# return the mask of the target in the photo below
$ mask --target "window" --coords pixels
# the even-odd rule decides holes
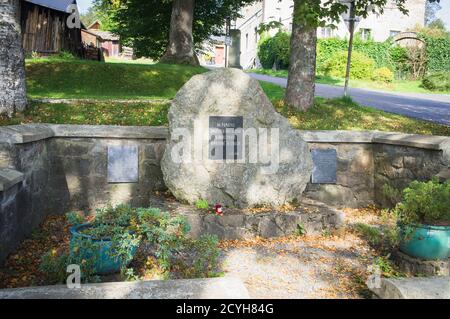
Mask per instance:
[[[361,38],[364,40],[369,40],[371,37],[371,29],[362,29],[360,30]]]
[[[333,37],[333,29],[329,27],[325,27],[321,28],[321,34],[322,38],[328,38]]]
[[[254,30],[255,34],[254,32],[255,41],[256,45],[258,42],[258,30],[256,26]]]
[[[246,50],[248,50],[249,44],[249,35],[247,32],[246,37]]]
[[[400,33],[400,31],[392,30],[390,30],[390,37],[393,37]]]

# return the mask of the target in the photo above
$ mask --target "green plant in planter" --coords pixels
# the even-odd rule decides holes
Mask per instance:
[[[413,181],[403,192],[403,201],[396,205],[395,211],[402,223],[413,224],[442,225],[450,225],[450,180],[442,184],[436,179],[426,182]]]
[[[189,276],[209,276],[213,274],[212,270],[217,268],[218,260],[218,254],[217,241],[209,237],[203,237],[197,240],[187,238],[190,227],[185,218],[181,216],[173,216],[154,208],[132,208],[126,205],[121,205],[114,207],[109,207],[96,211],[95,218],[86,224],[86,218],[79,218],[83,215],[71,213],[66,216],[70,224],[76,224],[71,228],[72,237],[69,251],[61,252],[51,251],[43,257],[41,264],[41,270],[46,273],[50,283],[63,283],[67,277],[66,270],[67,265],[74,264],[80,265],[81,269],[83,282],[93,282],[99,280],[97,274],[109,273],[112,269],[116,272],[120,271],[125,279],[138,279],[133,268],[128,268],[139,246],[152,248],[147,252],[155,258],[160,268],[167,273],[165,277],[169,278],[174,265],[180,260],[179,256],[185,251],[190,251],[195,257],[196,262],[192,266],[194,270],[190,272]]]
[[[432,260],[445,259],[450,257],[450,251],[448,244],[450,237],[450,181],[440,184],[436,178],[428,182],[422,182],[414,181],[403,192],[403,200],[396,207],[394,211],[398,217],[401,237],[400,248],[403,252],[413,257],[428,260]]]

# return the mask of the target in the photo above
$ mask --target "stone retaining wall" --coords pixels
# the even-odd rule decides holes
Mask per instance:
[[[142,206],[148,206],[149,196],[153,191],[165,189],[159,164],[164,151],[168,130],[163,127],[130,127],[30,124],[0,128],[0,262],[49,214],[60,214],[68,211],[103,206],[107,204],[126,203]],[[357,207],[373,203],[385,203],[382,188],[385,183],[401,188],[413,179],[428,180],[450,165],[450,138],[373,132],[325,131],[303,131],[302,136],[311,148],[331,148],[337,150],[337,182],[333,184],[308,184],[305,196],[333,205]],[[107,183],[107,146],[130,144],[139,146],[139,181],[135,183]]]

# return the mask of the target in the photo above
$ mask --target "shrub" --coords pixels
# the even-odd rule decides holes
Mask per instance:
[[[450,222],[450,181],[440,184],[436,178],[428,182],[423,182],[413,181],[403,192],[403,200],[395,207],[395,212],[398,216],[400,221],[405,224],[418,224],[437,225],[442,223],[446,224]]]
[[[213,236],[204,236],[197,240],[187,238],[190,227],[185,217],[179,216],[172,216],[155,208],[135,208],[125,205],[115,206],[97,210],[94,219],[89,221],[91,226],[79,232],[99,240],[108,238],[112,241],[111,257],[121,261],[124,266],[122,273],[128,278],[136,278],[133,268],[124,268],[134,257],[130,250],[130,246],[152,247],[152,253],[157,262],[157,266],[168,275],[175,265],[180,266],[187,262],[179,255],[187,249],[195,258],[193,264],[185,266],[193,268],[188,277],[212,274],[210,273],[217,268],[219,251],[217,238]],[[91,282],[99,278],[95,275],[95,264],[99,256],[99,247],[95,240],[80,239],[71,244],[70,250],[59,251],[51,251],[44,255],[41,261],[40,270],[44,272],[52,283],[62,283],[67,275],[65,270],[68,264],[80,264],[83,282]],[[83,223],[78,216],[72,213],[66,216],[75,223]]]
[[[201,200],[197,200],[195,204],[198,209],[207,209],[209,208],[209,204],[207,200],[199,199]]]
[[[372,78],[374,81],[390,83],[391,82],[394,80],[394,76],[393,72],[389,69],[385,67],[374,69]]]
[[[374,68],[374,61],[370,58],[365,55],[358,52],[353,52],[351,64],[351,78],[356,79],[369,79],[372,77]],[[331,58],[325,63],[324,68],[324,74],[337,77],[345,77],[347,61],[347,51],[339,51],[331,56]]]
[[[437,36],[435,37],[423,34],[420,34],[421,38],[425,41],[426,45],[427,68],[427,72],[439,72],[443,71],[450,72],[450,36]]]
[[[450,90],[450,72],[439,72],[426,76],[422,81],[422,85],[427,89],[435,91],[446,91]]]
[[[271,37],[264,37],[260,42],[258,46],[258,56],[263,67],[267,69],[271,69],[275,63],[277,68],[283,69],[287,69],[289,65],[290,49],[290,35],[285,32],[279,31],[275,36]]]

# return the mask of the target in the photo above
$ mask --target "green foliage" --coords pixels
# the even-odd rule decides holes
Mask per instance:
[[[363,223],[356,223],[355,228],[356,232],[360,234],[365,240],[373,246],[380,248],[384,248],[389,251],[393,248],[398,246],[400,240],[398,228],[396,224],[387,224],[383,226],[376,226],[370,225]],[[389,218],[392,219],[394,215],[390,214]]]
[[[423,87],[430,90],[435,91],[450,91],[450,71],[446,72],[439,72],[431,74],[423,78],[422,83]]]
[[[374,61],[370,58],[363,54],[358,52],[353,52],[351,64],[351,70],[350,74],[351,78],[358,79],[369,79],[372,77],[374,69]],[[337,77],[345,77],[346,68],[347,62],[347,51],[339,51],[332,55],[328,61],[326,61],[323,67],[324,74]]]
[[[425,41],[426,45],[427,67],[427,72],[438,72],[443,71],[450,72],[450,35],[447,35],[438,37],[434,37],[424,34],[420,34],[421,38]]]
[[[402,191],[388,184],[384,184],[382,188],[382,192],[384,197],[387,199],[389,208],[392,208],[396,206],[402,199]]]
[[[376,257],[373,264],[376,268],[380,269],[382,277],[391,278],[405,277],[403,273],[397,270],[395,265],[393,263],[389,258],[389,255],[387,256]]]
[[[133,259],[132,249],[143,244],[151,246],[159,267],[169,275],[174,265],[180,262],[180,254],[187,253],[195,257],[191,265],[185,266],[190,268],[189,277],[194,277],[214,275],[212,271],[217,268],[219,254],[217,238],[212,236],[204,236],[197,240],[187,238],[190,227],[185,218],[181,216],[172,216],[155,208],[133,208],[127,205],[119,205],[115,207],[109,207],[96,211],[95,219],[90,222],[90,227],[83,230],[83,234],[91,236],[91,238],[78,238],[71,244],[70,251],[60,253],[52,251],[43,256],[40,268],[53,283],[63,282],[67,276],[66,271],[67,264],[80,264],[83,282],[91,282],[98,279],[94,274],[96,261],[100,258],[99,253],[102,239],[110,239],[112,244],[110,252],[112,258],[120,262],[123,266],[121,272],[123,277],[128,280],[134,280],[139,279],[132,268],[125,268]],[[80,222],[71,213],[70,218]]]
[[[56,251],[54,250],[50,251],[43,256],[40,263],[39,270],[44,273],[49,281],[54,284],[61,283],[65,283],[67,276],[67,266],[72,265],[79,265],[81,272],[81,279],[83,283],[95,282],[99,282],[99,277],[94,274],[94,266],[99,257],[98,250],[98,244],[97,244],[91,240],[76,239],[70,252],[64,251]]]
[[[197,200],[195,204],[198,209],[207,209],[209,208],[209,204],[207,200],[199,199],[201,200]]]
[[[289,64],[290,52],[290,35],[283,31],[279,31],[275,36],[271,37],[263,37],[260,41],[258,47],[258,55],[261,62],[264,68],[270,69],[275,65],[277,69],[284,69],[288,68]]]
[[[382,42],[376,42],[372,40],[364,40],[355,38],[353,45],[353,51],[365,54],[367,56],[373,59],[376,67],[387,67],[391,69],[395,67],[391,56],[391,50],[396,46],[391,46],[390,41]],[[317,45],[317,68],[320,70],[324,63],[329,60],[336,52],[343,51],[347,51],[348,45],[348,39],[328,38],[326,39],[319,39]]]
[[[73,226],[81,224],[84,222],[85,218],[81,213],[75,212],[70,212],[65,215],[65,217],[69,224]]]
[[[218,248],[218,240],[217,236],[213,235],[203,235],[197,240],[188,240],[185,245],[184,250],[190,255],[193,262],[188,269],[186,273],[186,277],[193,278],[217,277],[217,269],[218,259],[220,255],[220,252]]]
[[[393,81],[394,80],[394,76],[393,72],[389,69],[385,67],[383,67],[381,68],[375,69],[373,72],[372,78],[374,81],[381,82],[389,83]]]
[[[172,1],[149,0],[145,1],[137,0],[95,0],[95,11],[101,13],[102,21],[108,21],[108,29],[121,36],[123,44],[133,47],[137,56],[143,56],[158,59],[162,56],[168,44],[172,9]],[[193,33],[194,43],[199,50],[201,46],[206,40],[207,42],[212,34],[221,34],[225,20],[228,16],[233,20],[237,18],[241,7],[253,2],[255,0],[224,0],[219,2],[215,0],[200,0],[195,2],[193,22]]]
[[[307,232],[304,225],[302,224],[298,224],[295,232],[295,236],[301,237],[306,235]]]
[[[426,182],[413,181],[403,192],[403,201],[396,205],[395,212],[399,217],[400,221],[405,224],[421,224],[436,225],[442,223],[450,223],[450,180],[442,184],[436,179]]]
[[[353,51],[362,53],[374,60],[374,64],[376,68],[380,68],[385,67],[391,70],[402,70],[406,68],[407,60],[405,49],[394,45],[389,41],[381,42],[377,42],[370,40],[364,40],[356,38],[353,44]],[[264,68],[271,69],[275,62],[279,61],[277,68],[282,69],[287,69],[289,65],[290,43],[290,35],[281,31],[272,37],[263,36],[258,46],[258,56]],[[319,73],[323,73],[323,69],[326,62],[331,60],[336,53],[342,51],[347,51],[348,45],[348,39],[327,38],[325,39],[318,39],[317,44],[317,68]]]

